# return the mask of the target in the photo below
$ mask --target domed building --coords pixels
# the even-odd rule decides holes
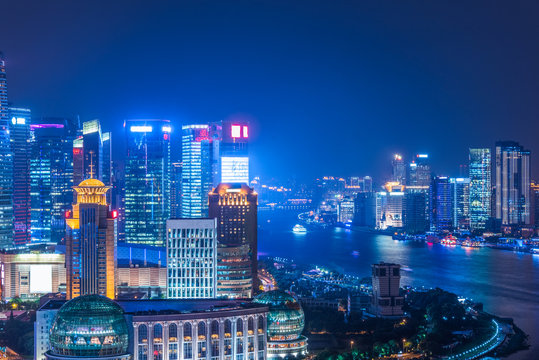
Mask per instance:
[[[131,358],[128,352],[129,338],[128,326],[121,307],[113,301],[106,297],[98,295],[88,295],[78,297],[65,303],[58,311],[50,332],[50,349],[45,355],[48,360],[61,360],[82,358],[89,359],[102,359],[127,360]]]
[[[283,291],[275,290],[262,293],[255,298],[253,302],[267,305],[269,309],[267,320],[267,333],[268,337],[267,348],[267,359],[279,359],[289,357],[295,357],[307,354],[307,338],[301,334],[305,324],[304,313],[298,301],[293,296]]]

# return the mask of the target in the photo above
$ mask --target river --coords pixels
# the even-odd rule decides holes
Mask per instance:
[[[402,272],[401,285],[439,287],[451,292],[482,302],[486,311],[499,316],[513,318],[516,324],[530,336],[531,349],[507,357],[512,360],[519,360],[539,358],[539,296],[539,255],[526,254],[487,248],[468,249],[460,247],[446,247],[438,244],[430,245],[424,243],[395,241],[389,236],[360,231],[347,230],[339,228],[311,229],[305,234],[295,234],[291,230],[296,221],[295,215],[290,213],[268,211],[259,213],[258,255],[282,256],[299,262],[329,266],[344,273],[362,276],[370,276],[370,265],[379,261],[399,263],[410,269]]]

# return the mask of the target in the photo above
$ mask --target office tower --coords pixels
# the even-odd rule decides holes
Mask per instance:
[[[373,293],[371,303],[371,311],[374,315],[383,317],[386,316],[402,316],[403,312],[402,307],[404,303],[404,299],[400,294],[400,265],[396,264],[385,263],[372,264],[372,283]]]
[[[404,185],[394,182],[389,182],[384,185],[383,191],[377,192],[376,195],[376,227],[379,229],[384,230],[388,228],[403,228],[403,209]]]
[[[354,200],[351,196],[346,196],[341,199],[340,199],[338,203],[337,212],[338,222],[345,223],[350,223],[353,221],[354,215]]]
[[[398,154],[395,154],[393,159],[392,162],[392,181],[397,182],[401,184],[406,184],[406,167],[402,156]]]
[[[73,188],[77,194],[77,201],[73,206],[73,210],[66,212],[66,279],[67,285],[66,294],[67,300],[83,295],[96,294],[115,299],[116,242],[116,224],[117,210],[110,211],[106,199],[106,193],[110,188],[97,179],[89,178]]]
[[[484,230],[488,221],[491,216],[492,189],[491,172],[491,150],[488,148],[469,148],[469,169],[470,187],[469,191],[470,195],[469,200],[470,226],[471,230]]]
[[[214,298],[216,294],[217,235],[217,222],[216,218],[206,219],[173,219],[167,220],[167,298],[185,299],[202,298]]]
[[[83,180],[93,178],[97,179],[102,181],[103,169],[103,142],[100,121],[97,119],[83,122]]]
[[[61,118],[42,118],[32,122],[30,126],[31,138],[30,171],[31,224],[31,239],[32,243],[41,242],[50,242],[57,243],[63,240],[65,236],[65,211],[69,210],[73,201],[72,189],[73,183],[73,143],[76,132],[76,125],[72,120]]]
[[[416,154],[416,160],[411,163],[409,169],[408,185],[417,186],[430,186],[431,180],[431,172],[430,165],[428,161],[428,154]]]
[[[78,184],[84,180],[84,157],[83,148],[84,144],[83,140],[83,136],[77,136],[73,141],[73,184]],[[76,192],[73,192],[73,202],[76,202]]]
[[[10,142],[9,122],[6,72],[5,61],[2,53],[0,51],[0,249],[12,246],[13,240],[13,161]]]
[[[363,192],[373,192],[373,181],[371,177],[369,176],[365,176],[363,179]]]
[[[209,216],[217,219],[218,250],[217,277],[217,296],[233,298],[250,298],[257,289],[257,194],[245,184],[219,184],[209,196]]]
[[[496,143],[496,218],[500,220],[502,225],[529,225],[531,220],[530,211],[530,151],[525,149],[516,142],[510,141],[500,141]]]
[[[101,179],[103,183],[104,183],[108,186],[112,186],[112,136],[111,132],[103,132],[102,135],[102,166],[101,164],[102,170]],[[112,195],[112,189],[111,190]]]
[[[451,188],[451,193],[453,216],[452,227],[455,229],[468,230],[470,227],[469,206],[470,202],[469,198],[470,192],[470,178],[450,178]]]
[[[453,209],[451,185],[449,178],[445,177],[436,177],[432,180],[430,192],[431,196],[430,203],[430,220],[431,230],[439,231],[444,230],[451,230],[453,225]]]
[[[172,163],[171,176],[171,191],[170,195],[171,201],[171,218],[181,218],[181,190],[182,168],[183,164],[180,162]]]
[[[221,170],[221,183],[240,183],[249,184],[249,161],[248,148],[249,128],[246,122],[223,121],[222,130],[222,140],[220,146],[221,158],[220,156]]]
[[[373,228],[376,226],[376,199],[374,193],[370,192],[361,192],[356,195],[354,210],[354,224],[358,226]]]
[[[531,190],[531,205],[532,203],[531,211],[533,215],[533,222],[532,222],[536,229],[538,229],[539,227],[539,186],[538,182],[532,182],[530,186]]]
[[[361,178],[359,177],[350,177],[349,181],[349,185],[347,187],[356,189],[354,188],[360,189],[361,187]]]
[[[420,234],[429,230],[429,226],[428,215],[426,210],[428,202],[427,198],[429,191],[427,186],[407,186],[405,190],[404,201],[404,228],[407,234]]]
[[[125,170],[125,233],[127,242],[150,245],[165,246],[165,233],[166,221],[170,215],[170,135],[171,129],[169,120],[127,120],[125,123],[127,152]]]
[[[208,213],[208,207],[207,196],[211,191],[215,182],[219,160],[219,129],[209,125],[187,125],[182,127],[182,160],[183,166],[182,171],[181,194],[181,217],[186,218],[194,218],[207,217]]]
[[[12,157],[13,171],[13,231],[14,229],[13,242],[14,245],[23,245],[30,242],[30,126],[31,112],[29,109],[9,107],[9,128]]]
[[[112,184],[112,195],[111,202],[112,208],[118,210],[117,226],[118,232],[118,242],[125,242],[125,173],[124,162],[112,162],[112,178],[111,180]]]

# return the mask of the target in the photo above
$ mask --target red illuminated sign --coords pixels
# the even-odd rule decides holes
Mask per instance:
[[[118,216],[118,212],[117,210],[113,210],[112,209],[111,214],[112,219],[116,219]]]
[[[73,148],[73,154],[76,155],[80,155],[82,153],[82,149],[80,148]]]
[[[66,219],[70,218],[71,216],[71,211],[67,210],[69,211],[65,211],[65,215],[64,213]]]

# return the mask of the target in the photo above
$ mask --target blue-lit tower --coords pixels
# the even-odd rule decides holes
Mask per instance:
[[[249,157],[248,150],[249,126],[247,122],[243,121],[237,121],[225,120],[222,125],[222,140],[220,146],[220,158],[221,170],[220,168],[221,177],[220,182],[225,183],[240,183],[249,184]]]
[[[9,107],[9,125],[11,149],[13,157],[13,228],[14,232],[13,245],[23,245],[30,242],[30,127],[31,113],[30,109]]]
[[[469,176],[470,180],[469,191],[469,202],[470,228],[473,230],[485,230],[487,222],[491,216],[492,186],[491,150],[488,148],[469,148]]]
[[[2,53],[0,53],[0,248],[11,247],[13,240],[13,209],[12,196],[13,192],[12,163],[12,156],[10,142],[7,85],[6,71],[4,58]]]
[[[434,178],[431,183],[431,187],[430,192],[431,196],[430,207],[430,218],[431,230],[441,231],[442,230],[451,230],[453,226],[452,188],[451,183],[449,178],[440,176]]]
[[[125,167],[125,230],[126,242],[159,246],[164,246],[166,238],[165,233],[166,221],[170,216],[170,173],[171,169],[170,154],[170,138],[171,128],[169,120],[127,120],[125,124],[127,153]]]

